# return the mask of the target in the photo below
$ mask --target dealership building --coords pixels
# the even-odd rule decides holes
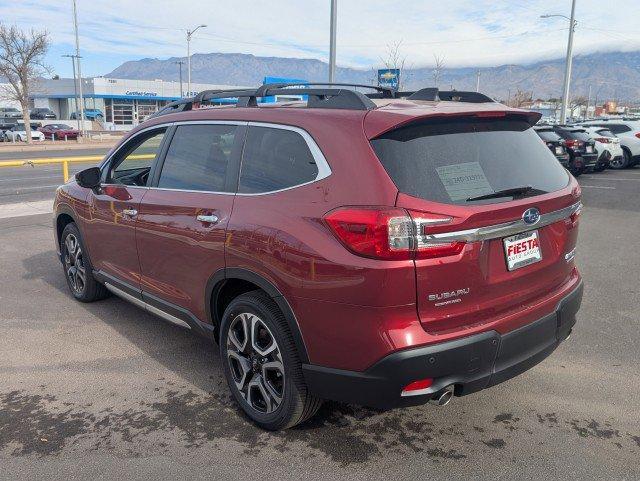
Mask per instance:
[[[181,98],[181,83],[158,80],[138,80],[97,77],[83,79],[82,87],[85,109],[98,109],[102,115],[100,121],[106,130],[129,130],[168,103]],[[62,78],[58,79],[41,79],[33,89],[33,106],[37,108],[48,108],[55,112],[59,119],[69,119],[72,113],[78,111],[76,104],[76,94],[73,79]],[[191,84],[192,95],[203,90],[244,88],[240,86],[205,84]],[[182,87],[187,88],[185,83]]]

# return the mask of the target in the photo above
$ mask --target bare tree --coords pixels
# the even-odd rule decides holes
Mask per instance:
[[[518,88],[514,95],[511,97],[510,106],[518,108],[523,106],[527,103],[532,101],[532,92],[523,91]]]
[[[433,86],[439,89],[439,86],[444,68],[445,63],[445,59],[444,55],[440,55],[434,54],[434,60],[435,62],[433,70]]]
[[[406,56],[401,52],[402,40],[387,44],[387,48],[386,57],[380,60],[387,69],[399,69],[398,90],[402,90],[401,86],[407,81],[404,78],[405,70]]]
[[[33,85],[36,79],[49,71],[48,67],[44,63],[44,57],[49,47],[48,32],[32,30],[25,32],[14,26],[7,26],[0,23],[0,77],[6,78],[9,85],[0,91],[0,97],[20,103],[22,110],[26,133],[26,142],[31,143],[29,107],[29,90]]]
[[[581,111],[582,107],[586,107],[588,99],[584,96],[576,96],[570,99],[568,107],[569,109],[569,116],[573,117],[573,113],[576,108],[580,108]],[[581,115],[580,111],[578,115]]]

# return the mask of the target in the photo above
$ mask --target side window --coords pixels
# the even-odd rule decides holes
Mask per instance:
[[[235,125],[186,125],[178,126],[172,139],[164,161],[158,184],[159,188],[220,192],[226,191],[225,186],[227,171],[237,129]]]
[[[607,126],[611,132],[615,133],[615,134],[628,132],[631,131],[631,128],[623,124],[609,124]]]
[[[289,130],[264,127],[250,127],[248,132],[243,154],[239,186],[239,193],[263,193],[283,189],[310,182],[316,179],[319,171],[314,158],[304,138],[299,133]]]
[[[136,186],[146,186],[148,181],[149,174],[151,167],[159,152],[160,146],[165,134],[165,129],[154,131],[148,134],[139,136],[129,142],[131,143],[125,145],[117,155],[111,165],[106,179],[106,183],[120,184]]]

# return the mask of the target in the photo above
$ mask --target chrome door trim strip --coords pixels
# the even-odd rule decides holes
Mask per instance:
[[[435,234],[418,235],[420,245],[439,244],[451,242],[475,242],[506,237],[513,235],[547,226],[570,217],[573,214],[579,212],[582,208],[582,203],[578,202],[568,207],[541,215],[539,221],[534,224],[527,224],[521,219],[504,223],[498,224],[467,230]]]
[[[105,287],[114,294],[123,299],[130,302],[135,305],[172,323],[182,327],[186,327],[187,329],[191,329],[191,326],[186,322],[153,306],[118,288],[107,282],[104,282]]]

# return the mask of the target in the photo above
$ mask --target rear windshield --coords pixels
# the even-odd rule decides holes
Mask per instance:
[[[540,137],[542,139],[546,141],[559,141],[563,139],[558,135],[558,134],[553,131],[549,130],[538,130],[537,133]]]
[[[527,122],[515,117],[502,119],[457,118],[416,123],[388,132],[370,142],[382,164],[400,191],[409,195],[432,201],[453,204],[509,202],[511,196],[482,200],[470,199],[508,189],[531,187],[530,196],[558,190],[568,185],[569,175]]]
[[[604,129],[600,129],[602,130],[598,130],[597,133],[602,136],[605,137],[615,138],[616,137],[610,130]]]
[[[575,131],[568,131],[569,136],[574,139],[585,141],[585,142],[590,140],[591,139],[591,135],[589,135],[586,131],[582,130],[579,130]]]

